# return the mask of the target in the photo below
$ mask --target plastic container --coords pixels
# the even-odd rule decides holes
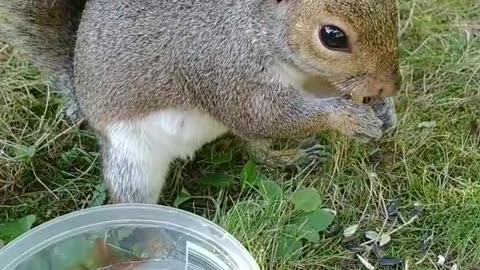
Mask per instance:
[[[149,261],[128,269],[143,270],[260,270],[259,266],[243,246],[227,232],[212,222],[191,213],[174,208],[156,205],[130,204],[117,204],[92,208],[75,212],[55,219],[37,227],[30,231],[0,250],[0,270],[71,270],[84,269],[75,264],[91,255],[95,241],[100,240],[125,261],[133,260],[133,258]],[[107,267],[98,269],[124,269]]]

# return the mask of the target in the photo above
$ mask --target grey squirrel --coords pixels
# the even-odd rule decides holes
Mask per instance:
[[[395,125],[395,113],[392,98],[398,91],[401,79],[398,62],[397,9],[395,0],[167,0],[16,0],[0,0],[0,38],[28,56],[34,65],[45,72],[54,88],[63,92],[67,101],[67,114],[73,121],[83,117],[97,133],[101,150],[104,177],[114,202],[157,203],[171,163],[174,159],[191,157],[203,145],[229,132],[252,142],[286,138],[307,138],[329,129],[363,141],[380,138],[384,132]],[[350,97],[373,97],[369,104],[357,104]]]

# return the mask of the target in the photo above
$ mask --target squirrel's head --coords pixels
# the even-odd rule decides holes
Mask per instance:
[[[369,97],[394,95],[400,87],[401,76],[399,71],[398,26],[396,0],[276,0],[277,7],[284,16],[287,26],[283,33],[288,45],[289,55],[288,60],[299,69],[311,75],[325,77],[338,93]]]

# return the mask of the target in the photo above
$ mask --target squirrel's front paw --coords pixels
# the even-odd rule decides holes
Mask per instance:
[[[394,100],[391,96],[386,98],[379,98],[371,100],[368,104],[372,107],[375,112],[376,116],[383,122],[382,129],[384,134],[389,132],[395,128],[397,123],[397,118],[395,110]]]
[[[346,135],[362,142],[367,142],[373,139],[378,139],[382,137],[383,133],[382,129],[383,123],[379,118],[374,110],[370,106],[363,104],[357,104],[349,100],[342,100],[342,104],[339,107],[341,110],[336,120],[336,129]]]

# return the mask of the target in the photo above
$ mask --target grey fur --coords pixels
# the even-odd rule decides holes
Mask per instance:
[[[326,129],[335,129],[352,136],[368,138],[377,138],[381,136],[380,123],[371,108],[346,101],[340,98],[330,99],[315,99],[303,96],[298,91],[274,78],[278,59],[297,62],[303,60],[294,53],[288,53],[288,39],[286,35],[287,17],[269,1],[253,0],[241,1],[225,0],[195,1],[188,0],[170,1],[145,1],[135,3],[125,0],[88,1],[79,30],[75,60],[78,101],[86,117],[94,127],[100,130],[112,122],[143,117],[151,112],[167,108],[197,109],[206,112],[224,124],[237,135],[248,138],[269,138],[309,136]]]
[[[66,99],[66,110],[67,116],[73,123],[81,119],[82,115],[75,100],[74,85],[73,57],[76,33],[82,10],[86,0],[14,0],[0,0],[0,39],[10,44],[30,58],[34,66],[44,71],[50,84],[56,92],[60,93]]]
[[[313,136],[324,130],[334,130],[363,141],[380,138],[382,134],[382,120],[388,119],[382,106],[372,107],[354,103],[342,97],[319,99],[305,95],[278,72],[282,65],[292,66],[301,73],[334,79],[338,77],[339,94],[347,90],[366,94],[366,75],[376,78],[383,84],[398,85],[398,73],[395,8],[392,0],[350,0],[338,5],[337,1],[319,0],[286,1],[262,0],[144,0],[140,1],[122,0],[91,0],[87,2],[77,31],[77,13],[64,12],[65,18],[53,17],[54,28],[28,19],[37,16],[43,17],[52,11],[38,11],[35,5],[25,14],[7,0],[0,0],[0,14],[7,17],[13,15],[15,19],[0,23],[0,34],[11,37],[16,35],[22,38],[16,45],[21,48],[29,48],[30,56],[51,75],[55,84],[71,93],[75,90],[79,107],[90,125],[98,132],[103,141],[102,148],[105,178],[118,202],[150,202],[160,191],[150,191],[145,178],[145,166],[125,157],[109,144],[107,130],[110,125],[119,122],[143,118],[153,112],[169,108],[205,112],[221,123],[235,134],[247,139],[269,139]],[[331,11],[349,21],[358,32],[361,52],[351,66],[336,70],[329,57],[323,56],[308,43],[312,33],[299,34],[301,23],[314,28],[323,15]],[[378,42],[371,39],[368,24],[376,25],[376,30],[386,42]],[[56,5],[59,9],[73,7],[74,0],[55,0]],[[355,81],[355,89],[344,83]],[[373,60],[380,55],[382,60]],[[72,44],[76,40],[75,50]]]

